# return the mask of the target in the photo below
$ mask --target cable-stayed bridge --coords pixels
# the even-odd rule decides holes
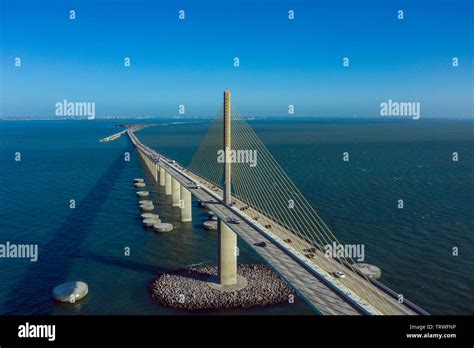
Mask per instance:
[[[350,257],[328,257],[323,246],[341,244],[294,184],[242,116],[236,111],[231,109],[230,92],[226,89],[222,107],[208,131],[191,162],[188,168],[141,143],[134,132],[141,128],[134,126],[126,131],[141,157],[157,182],[164,187],[167,195],[172,195],[172,206],[181,207],[182,222],[191,221],[191,194],[204,203],[218,216],[218,288],[232,290],[243,286],[237,274],[237,234],[269,263],[271,267],[292,285],[305,300],[322,315],[414,315],[427,313],[403,297],[375,280],[364,275]]]

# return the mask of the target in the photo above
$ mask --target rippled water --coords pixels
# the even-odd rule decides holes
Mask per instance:
[[[206,218],[206,211],[193,204],[193,224],[179,224],[179,210],[171,208],[161,188],[154,185],[151,199],[156,201],[160,215],[177,226],[175,233],[159,235],[141,228],[132,179],[140,176],[152,181],[126,137],[105,144],[97,140],[118,131],[115,121],[23,121],[0,123],[0,157],[2,162],[0,204],[0,243],[39,243],[39,261],[0,259],[0,313],[29,314],[180,314],[184,312],[164,308],[150,299],[147,292],[148,284],[158,272],[200,263],[213,263],[216,259],[216,235],[202,231],[201,224]],[[431,313],[474,313],[473,169],[473,121],[421,121],[417,122],[345,120],[301,121],[266,121],[251,121],[253,127],[283,167],[341,241],[365,244],[366,261],[382,267],[384,282]],[[138,133],[143,142],[185,164],[189,163],[207,128],[207,122],[146,128]],[[54,303],[49,296],[54,285],[69,280],[84,280],[90,285],[90,296],[75,305]],[[295,303],[262,309],[230,310],[224,313],[300,314],[312,312],[306,304],[299,300]],[[260,258],[240,241],[241,255],[239,262],[261,262]],[[405,201],[405,210],[395,209],[399,198]],[[350,162],[343,162],[341,154],[346,151],[350,153]],[[461,159],[454,163],[450,157],[455,150]],[[14,162],[15,152],[21,152],[22,162]],[[453,245],[459,247],[459,257],[452,256]],[[124,256],[124,247],[131,247],[131,256]],[[123,160],[126,151],[131,153],[130,163]],[[71,198],[76,200],[76,209],[69,208]]]

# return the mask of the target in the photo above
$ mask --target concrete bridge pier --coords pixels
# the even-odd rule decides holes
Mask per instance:
[[[151,166],[150,167],[150,162],[151,162],[149,158],[145,156],[145,163],[149,171],[152,173]]]
[[[171,175],[167,172],[165,172],[165,194],[167,195],[171,195],[172,193],[172,180]]]
[[[165,186],[166,179],[165,176],[165,171],[163,167],[160,167],[159,170],[159,178],[160,186]]]
[[[237,236],[222,220],[218,220],[218,243],[219,247],[218,260],[218,276],[220,285],[233,285],[237,283]]]
[[[181,186],[179,182],[174,178],[172,178],[172,206],[174,207],[178,207],[180,206],[181,192]]]
[[[158,179],[159,167],[157,163],[154,163],[153,167],[153,171],[155,182],[158,182]]]
[[[191,222],[192,220],[192,199],[191,192],[188,190],[183,186],[181,186],[181,198],[182,202],[181,211],[181,221],[184,222]]]

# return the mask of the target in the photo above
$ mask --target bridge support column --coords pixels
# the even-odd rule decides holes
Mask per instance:
[[[172,193],[172,179],[170,174],[166,172],[165,173],[165,194],[167,195],[171,195]]]
[[[163,167],[160,167],[159,170],[159,178],[160,186],[165,186],[165,171]]]
[[[181,186],[181,198],[182,202],[181,211],[181,221],[184,222],[191,222],[192,220],[192,201],[191,192],[188,190],[183,186]]]
[[[232,285],[237,283],[237,236],[222,220],[218,220],[218,243],[219,247],[218,254],[218,276],[220,285]]]
[[[181,197],[180,196],[181,186],[179,182],[176,179],[172,178],[172,206],[175,207],[179,207],[180,205],[180,201]]]
[[[218,224],[218,279],[220,286],[227,286],[236,284],[238,280],[237,275],[237,236],[223,221],[219,219]],[[224,175],[223,199],[225,204],[231,204],[231,162],[230,158],[231,144],[231,99],[230,92],[227,88],[224,93],[224,108],[223,112],[224,120],[224,134],[223,143],[225,152]]]
[[[154,163],[153,167],[153,171],[155,182],[158,182],[158,178],[159,168],[157,163]]]

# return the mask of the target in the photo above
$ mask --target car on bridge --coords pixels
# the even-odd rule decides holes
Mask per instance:
[[[241,222],[241,220],[237,218],[233,218],[231,219],[227,222],[234,224],[240,224]]]
[[[307,248],[309,249],[304,249],[303,251],[311,253],[313,253],[317,252],[317,249],[315,248]]]
[[[345,274],[344,273],[340,271],[337,271],[332,273],[334,277],[339,278],[345,278]]]
[[[260,247],[266,247],[267,244],[266,243],[262,241],[262,242],[255,243],[254,245]]]

